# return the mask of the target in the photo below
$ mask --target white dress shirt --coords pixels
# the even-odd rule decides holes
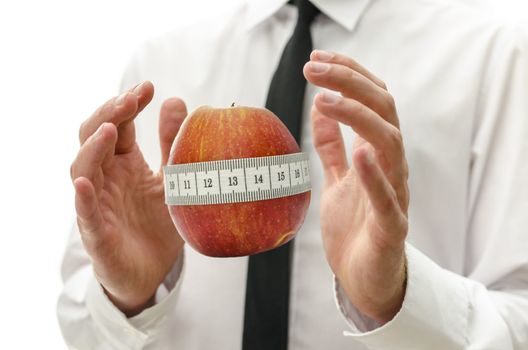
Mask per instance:
[[[321,165],[314,150],[309,121],[310,106],[318,88],[308,85],[305,101],[302,149],[311,154],[312,200],[305,222],[295,240],[290,302],[289,350],[436,349],[528,349],[528,50],[514,28],[499,25],[459,2],[440,0],[312,0],[324,12],[313,22],[312,33],[315,48],[340,52],[357,60],[386,82],[396,100],[410,173],[409,235],[407,240],[408,284],[401,312],[382,327],[358,312],[335,283],[322,248],[318,211],[323,177]],[[241,350],[247,258],[208,258],[185,246],[184,253],[157,292],[156,305],[128,320],[107,298],[96,280],[75,226],[61,267],[65,286],[58,303],[58,314],[64,338],[72,349],[138,349]],[[272,75],[296,21],[297,11],[284,0],[265,0],[245,2],[228,16],[207,19],[184,29],[149,41],[134,56],[123,80],[124,89],[148,78],[156,87],[155,99],[137,120],[139,144],[152,168],[158,170],[160,158],[157,134],[158,114],[162,101],[175,95],[184,98],[190,111],[202,104],[223,107],[232,104],[263,107]],[[348,151],[355,134],[343,126]]]

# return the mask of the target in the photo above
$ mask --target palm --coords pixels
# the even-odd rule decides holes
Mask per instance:
[[[351,166],[344,175],[344,176],[332,183],[326,185],[323,191],[321,202],[321,225],[325,249],[330,265],[335,272],[347,270],[351,262],[348,258],[358,256],[354,250],[362,250],[357,248],[364,245],[365,238],[368,238],[368,230],[371,225],[369,221],[370,213],[370,206],[367,195],[361,187],[361,182],[355,169]],[[358,138],[354,148],[366,142]],[[345,220],[335,220],[336,217],[342,218]]]
[[[399,264],[382,252],[386,246],[387,232],[380,225],[370,198],[365,188],[365,181],[361,179],[358,168],[359,163],[353,165],[332,181],[327,181],[322,195],[321,210],[321,225],[323,240],[328,261],[334,273],[339,279],[341,284],[350,295],[354,295],[356,304],[372,305],[371,295],[376,295],[379,300],[389,300],[395,292],[391,279],[379,276],[376,271],[382,270],[394,275],[398,274]],[[369,149],[374,154],[373,146],[358,136],[354,144],[353,154],[358,149]],[[376,162],[380,164],[388,178],[392,178],[391,169],[385,163],[384,158],[381,154],[377,153]]]
[[[404,296],[405,266],[404,244],[407,231],[407,212],[409,197],[407,182],[408,169],[405,158],[403,144],[395,102],[382,81],[352,59],[338,53],[314,51],[302,71],[309,82],[319,87],[337,92],[333,93],[324,91],[316,95],[311,113],[314,145],[320,157],[324,173],[325,185],[322,197],[321,218],[323,239],[328,260],[348,299],[362,312],[380,322],[385,322],[392,318],[399,309]],[[357,135],[353,151],[353,166],[349,166],[339,123],[351,127]]]
[[[152,172],[145,161],[136,141],[133,120],[152,99],[155,87],[149,82],[145,82],[117,98],[111,99],[97,110],[81,127],[79,133],[81,148],[71,168],[71,175],[75,185],[77,219],[83,243],[92,260],[96,277],[116,306],[129,315],[137,314],[150,303],[156,290],[174,264],[183,246],[183,242],[173,225],[164,202],[163,175]],[[159,129],[162,164],[166,163],[171,145],[187,113],[183,101],[173,98],[165,101],[161,107]]]
[[[149,168],[136,144],[129,153],[112,156],[102,165],[101,170],[104,179],[96,190],[98,194],[99,206],[104,222],[104,229],[107,236],[114,243],[107,246],[113,251],[108,254],[100,254],[100,259],[95,259],[94,264],[95,270],[101,281],[110,292],[120,292],[124,289],[129,290],[140,290],[148,286],[158,286],[172,265],[181,245],[181,240],[172,223],[164,202],[162,175],[153,173]],[[123,282],[118,276],[128,276]]]

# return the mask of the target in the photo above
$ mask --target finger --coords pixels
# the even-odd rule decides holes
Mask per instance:
[[[397,127],[399,126],[394,100],[388,92],[361,74],[348,67],[338,64],[329,63],[314,61],[310,61],[305,65],[303,70],[305,76],[308,81],[317,86],[340,92],[345,97],[354,99],[365,105],[377,113],[386,120]]]
[[[102,106],[88,119],[82,124],[79,133],[79,138],[81,145],[85,142],[88,137],[95,132],[100,125],[105,122],[111,122],[119,128],[119,140],[116,149],[117,153],[125,153],[135,142],[135,130],[132,121],[138,114],[152,99],[154,92],[153,84],[147,81],[125,92],[119,96],[111,99]]]
[[[82,124],[79,137],[81,145],[103,122],[111,122],[117,126],[129,119],[133,118],[146,107],[152,99],[154,92],[154,88],[151,82],[147,81],[137,85],[118,96],[111,99],[97,109],[91,117]]]
[[[311,114],[313,139],[315,148],[321,160],[324,172],[326,182],[330,184],[339,179],[346,173],[348,166],[344,144],[339,124],[333,119],[326,117],[316,108],[312,108]]]
[[[138,107],[136,113],[136,115],[142,111],[151,101],[154,95],[154,86],[152,82],[148,81],[145,81],[128,90],[133,93],[137,96],[138,100]]]
[[[384,82],[354,60],[344,55],[338,53],[319,50],[313,50],[310,56],[310,60],[314,61],[318,61],[339,64],[348,67],[353,70],[359,73],[370,80],[375,84],[381,88],[387,90],[386,84]]]
[[[79,177],[85,177],[94,184],[96,189],[99,189],[102,185],[102,172],[101,167],[106,158],[114,154],[116,141],[117,141],[117,129],[112,123],[103,123],[93,135],[88,138],[79,151],[76,158],[72,164],[71,169],[71,173],[72,181]]]
[[[368,196],[370,204],[373,209],[376,223],[384,234],[377,242],[382,242],[390,246],[399,245],[404,241],[407,231],[407,221],[405,216],[402,211],[395,191],[379,166],[376,162],[373,154],[373,150],[366,147],[359,147],[354,153],[353,157],[355,170],[359,175],[361,183]]]
[[[172,98],[165,101],[162,106],[160,112],[159,131],[162,165],[167,164],[171,147],[184,119],[187,114],[186,104],[179,98]]]
[[[371,144],[384,155],[389,163],[391,171],[397,171],[396,176],[402,170],[401,167],[403,156],[403,143],[400,131],[395,127],[384,120],[377,114],[364,105],[355,100],[343,97],[333,93],[323,92],[316,95],[314,103],[315,107],[324,115],[328,117],[352,127],[357,134]]]
[[[74,180],[75,196],[75,206],[77,214],[77,218],[81,233],[88,233],[100,231],[103,225],[103,219],[99,209],[95,188],[88,178],[84,177],[79,177]]]
[[[152,100],[154,93],[154,86],[149,80],[138,85],[132,89],[133,94],[137,96],[137,108],[130,118],[126,119],[125,121],[118,125],[118,141],[116,145],[116,153],[120,154],[128,152],[135,143],[136,140],[135,135],[135,129],[134,120],[139,114]]]
[[[111,231],[105,230],[105,222],[99,206],[99,202],[96,191],[92,183],[87,178],[81,177],[74,180],[75,194],[75,204],[77,215],[77,222],[79,227],[79,231],[84,245],[91,257],[95,259],[103,253],[111,240]]]

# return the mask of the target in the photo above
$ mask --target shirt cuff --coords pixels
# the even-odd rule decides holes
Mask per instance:
[[[101,286],[93,274],[87,289],[86,304],[89,311],[100,330],[113,348],[118,349],[142,349],[149,337],[155,334],[169,313],[173,310],[178,296],[181,283],[183,267],[183,249],[180,256],[167,276],[156,292],[155,301],[155,305],[142,311],[141,313],[131,318],[127,318],[109,299]]]
[[[335,289],[336,303],[349,328],[343,332],[344,336],[352,337],[372,350],[390,349],[394,350],[449,349],[463,349],[467,341],[465,336],[470,302],[468,293],[461,277],[453,273],[443,269],[411,245],[406,243],[405,249],[407,261],[407,283],[406,292],[402,306],[400,310],[391,321],[382,325],[362,314],[350,302],[336,280]]]

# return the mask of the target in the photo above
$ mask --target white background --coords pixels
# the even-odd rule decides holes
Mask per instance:
[[[116,93],[120,77],[128,58],[136,47],[147,38],[176,28],[201,16],[223,11],[241,0],[177,0],[173,1],[153,0],[148,1],[126,0],[103,1],[29,0],[8,1],[0,0],[0,178],[0,335],[0,349],[64,349],[55,314],[56,300],[61,288],[59,266],[68,232],[73,221],[73,192],[69,177],[69,166],[77,151],[77,132],[79,124],[100,104]],[[487,3],[499,17],[510,20],[523,20],[528,24],[528,4],[523,0],[457,0],[483,4]]]

